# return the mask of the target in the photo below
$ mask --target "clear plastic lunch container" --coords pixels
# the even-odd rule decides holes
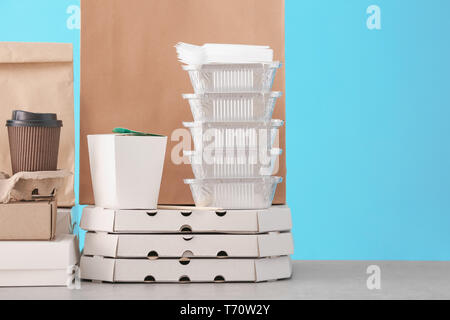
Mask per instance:
[[[275,106],[276,100],[283,94],[280,92],[258,93],[250,93],[217,93],[195,94],[183,94],[183,98],[188,100],[195,121],[207,121],[211,122],[234,121],[268,121],[272,118],[272,114]]]
[[[195,93],[212,93],[217,92],[221,93],[228,92],[270,92],[277,69],[281,67],[281,62],[273,62],[269,63],[239,64],[214,64],[192,65],[184,65],[183,69],[188,71],[192,85],[194,89]]]
[[[279,128],[285,123],[281,120],[270,120],[272,121],[250,122],[183,122],[184,126],[190,129],[195,148],[197,150],[203,150],[238,149],[246,149],[271,150],[276,138]]]
[[[273,173],[278,156],[282,154],[282,150],[278,148],[274,148],[269,151],[264,152],[259,152],[259,150],[233,150],[210,154],[199,151],[184,151],[183,154],[189,158],[194,175],[196,179],[223,178],[239,178],[269,176]]]
[[[232,179],[187,179],[183,181],[190,186],[195,204],[199,207],[212,207],[226,209],[264,209],[269,208],[272,204],[277,185],[282,181],[282,177],[268,176],[267,177]]]

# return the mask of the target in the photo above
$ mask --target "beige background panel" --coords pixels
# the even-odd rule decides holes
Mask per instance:
[[[284,1],[262,0],[164,0],[136,0],[132,1],[118,0],[82,0],[81,61],[81,122],[80,151],[80,204],[93,204],[86,134],[110,133],[115,126],[126,127],[141,131],[165,134],[169,137],[159,203],[164,204],[193,204],[189,187],[183,183],[183,179],[193,177],[190,164],[174,164],[170,156],[180,141],[171,141],[173,132],[182,126],[182,121],[193,121],[188,102],[182,99],[181,94],[194,92],[187,75],[178,62],[174,45],[180,41],[198,44],[214,42],[270,45],[274,50],[276,60],[284,61]],[[285,92],[284,66],[277,74],[273,89]],[[277,103],[273,117],[285,120],[285,100],[283,96]],[[285,203],[285,181],[277,189],[275,203]],[[285,151],[280,159],[278,175],[285,176]],[[285,127],[280,132],[280,147],[285,149]],[[190,140],[185,147],[189,150]]]

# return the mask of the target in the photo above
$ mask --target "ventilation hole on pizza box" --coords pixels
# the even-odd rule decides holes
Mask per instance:
[[[182,265],[188,265],[190,262],[190,258],[186,257],[183,257],[179,259],[179,263]]]
[[[220,251],[217,253],[217,257],[228,257],[228,255],[226,251]]]
[[[182,227],[181,225],[180,232],[185,233],[191,233],[192,231],[192,227],[188,225],[183,225]]]
[[[153,217],[157,215],[157,211],[152,212],[150,211],[151,212],[146,212],[148,216]]]
[[[159,257],[157,252],[155,251],[150,251],[147,256],[149,258],[147,259],[154,260],[159,258],[157,257]]]
[[[145,277],[144,282],[155,282],[155,278],[153,276],[149,275]]]
[[[195,236],[183,236],[183,240],[187,241],[191,241],[194,237]]]
[[[216,282],[220,283],[225,282],[225,278],[223,276],[219,275],[218,275],[214,278],[214,282]]]
[[[182,211],[181,214],[185,217],[189,217],[192,213],[192,211]]]
[[[224,217],[225,216],[227,212],[225,211],[216,211],[216,215],[220,217]]]
[[[189,277],[185,275],[183,277],[182,275],[179,279],[179,282],[184,283],[189,283],[191,281]]]
[[[185,258],[191,258],[195,255],[194,254],[192,251],[188,250],[187,250],[183,252],[182,257]]]
[[[39,195],[39,191],[38,188],[36,188],[32,190],[32,195]]]

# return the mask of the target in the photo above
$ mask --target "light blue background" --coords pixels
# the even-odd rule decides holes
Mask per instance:
[[[450,44],[448,37],[450,30],[450,2],[446,0],[286,0],[287,144],[288,178],[288,202],[293,211],[296,259],[369,259],[450,260],[450,151],[448,145],[450,134]],[[76,127],[79,128],[79,31],[66,28],[67,6],[80,3],[75,0],[1,0],[0,5],[0,41],[70,42],[74,44],[75,64]],[[369,31],[366,26],[366,9],[371,3],[381,7],[382,29]]]

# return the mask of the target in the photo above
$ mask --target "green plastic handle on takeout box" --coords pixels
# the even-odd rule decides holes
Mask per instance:
[[[151,136],[162,137],[163,135],[154,134],[141,132],[135,131],[129,129],[123,128],[118,127],[113,129],[113,133],[129,135],[138,136]]]

